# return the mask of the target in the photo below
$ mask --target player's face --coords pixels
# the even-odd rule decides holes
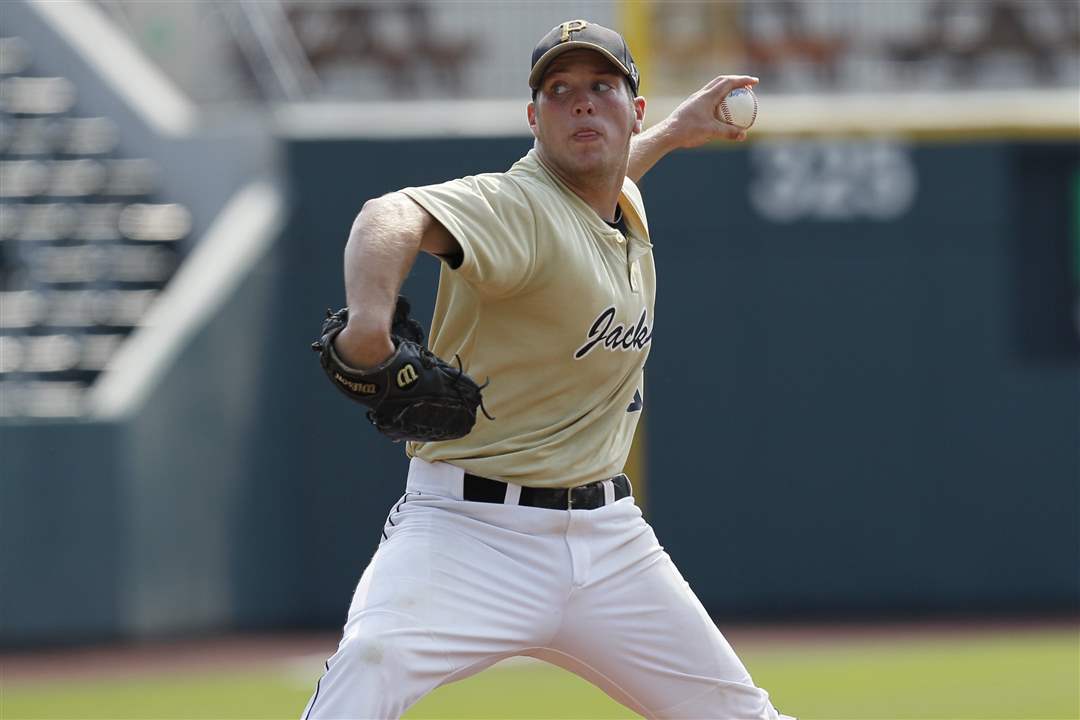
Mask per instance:
[[[643,98],[631,98],[625,76],[601,54],[590,50],[581,49],[567,52],[552,62],[528,111],[530,126],[537,141],[538,152],[561,172],[571,177],[580,178],[596,176],[621,178],[625,174],[631,136],[641,130],[645,102]]]

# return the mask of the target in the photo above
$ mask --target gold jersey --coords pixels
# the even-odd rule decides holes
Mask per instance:
[[[456,270],[443,263],[430,336],[431,350],[448,361],[459,355],[466,371],[479,382],[491,378],[484,392],[485,405],[495,421],[480,416],[471,434],[453,441],[407,444],[407,454],[430,462],[445,461],[476,475],[535,487],[570,487],[619,474],[627,458],[644,398],[643,370],[651,344],[654,319],[655,273],[646,217],[638,187],[627,177],[618,201],[628,233],[612,228],[550,171],[533,150],[504,173],[484,174],[402,191],[439,220],[461,245],[464,259]]]

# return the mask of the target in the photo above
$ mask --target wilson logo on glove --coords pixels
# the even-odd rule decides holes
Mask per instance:
[[[407,364],[398,371],[397,376],[397,386],[402,389],[407,389],[415,384],[419,378],[415,366]]]
[[[377,386],[373,383],[369,383],[353,382],[344,377],[339,373],[335,373],[334,378],[336,381],[349,388],[354,392],[367,395],[373,395],[377,393]]]

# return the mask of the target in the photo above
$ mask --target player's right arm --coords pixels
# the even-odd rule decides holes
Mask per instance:
[[[347,327],[335,338],[334,347],[342,362],[359,369],[373,367],[392,355],[395,349],[390,336],[390,327],[400,288],[421,250],[439,256],[451,256],[461,252],[459,244],[440,222],[403,193],[391,193],[379,198],[367,201],[353,223],[344,254],[344,278],[349,317]]]
[[[633,138],[627,172],[627,176],[636,183],[661,159],[673,150],[680,148],[692,148],[717,139],[741,141],[746,139],[746,130],[723,122],[716,117],[716,106],[736,87],[752,87],[759,82],[754,76],[724,75],[715,78],[698,91],[689,96],[663,120]]]

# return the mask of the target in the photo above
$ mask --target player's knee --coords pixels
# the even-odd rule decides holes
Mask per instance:
[[[376,632],[362,631],[356,634],[345,637],[338,652],[343,661],[356,668],[371,667],[380,667],[392,661],[396,655],[392,643],[392,635]]]
[[[363,618],[346,632],[338,651],[339,661],[347,664],[350,672],[365,674],[391,675],[398,672],[406,672],[423,654],[424,644],[429,642],[426,631],[412,626],[408,618],[379,613]]]
[[[408,644],[412,633],[390,617],[374,617],[350,624],[335,653],[328,662],[327,671],[320,681],[310,707],[310,718],[369,717],[398,717],[429,688],[421,682],[426,679],[416,674],[410,664],[414,655]]]

